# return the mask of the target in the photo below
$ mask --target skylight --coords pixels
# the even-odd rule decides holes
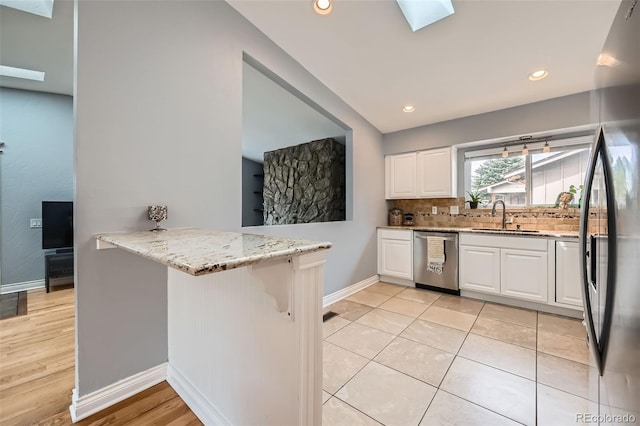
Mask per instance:
[[[396,0],[412,30],[414,32],[426,26],[453,14],[454,10],[451,0]]]
[[[29,70],[30,69],[17,68],[8,66],[0,65],[0,76],[19,78],[40,81],[44,81],[45,73],[41,71]]]
[[[52,19],[53,6],[54,0],[0,0],[0,6],[4,6],[12,8],[19,10]]]

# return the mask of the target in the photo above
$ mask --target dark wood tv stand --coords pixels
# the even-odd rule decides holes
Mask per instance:
[[[74,254],[72,249],[67,250],[59,250],[55,252],[45,254],[45,284],[46,292],[49,293],[51,285],[51,280],[59,281],[64,281],[64,284],[73,283],[74,269]],[[67,279],[71,277],[71,281]]]

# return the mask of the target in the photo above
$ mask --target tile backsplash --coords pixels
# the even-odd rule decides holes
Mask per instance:
[[[405,213],[409,212],[414,213],[414,222],[416,226],[501,228],[502,206],[498,206],[498,211],[495,217],[491,217],[491,208],[470,209],[463,196],[458,198],[443,198],[421,199],[393,200],[390,208],[399,208]],[[563,209],[557,208],[523,208],[507,207],[507,228],[514,228],[519,224],[522,229],[537,230],[579,231],[580,209],[574,208]],[[450,212],[451,206],[458,206],[459,214],[453,216]],[[437,207],[437,214],[432,214],[433,206]]]

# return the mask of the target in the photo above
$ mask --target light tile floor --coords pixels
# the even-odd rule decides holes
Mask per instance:
[[[588,354],[584,327],[579,320],[385,283],[378,283],[326,308],[339,314],[323,324],[323,426],[346,425],[428,426],[449,424],[464,425],[567,425],[576,423],[576,412],[589,412],[589,392],[587,388]]]

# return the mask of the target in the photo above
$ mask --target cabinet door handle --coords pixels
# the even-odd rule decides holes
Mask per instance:
[[[455,238],[453,237],[443,237],[443,241],[455,241]],[[415,238],[425,240],[427,240],[427,237],[425,236],[416,235]]]

